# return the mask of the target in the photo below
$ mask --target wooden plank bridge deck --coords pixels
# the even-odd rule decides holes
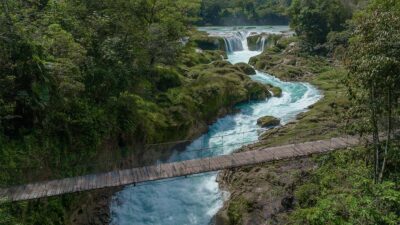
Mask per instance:
[[[105,188],[135,184],[145,182],[185,176],[220,170],[253,165],[268,162],[283,160],[292,158],[303,157],[310,155],[324,153],[353,146],[359,144],[359,139],[354,137],[350,137],[335,138],[324,140],[266,148],[251,151],[235,153],[234,154],[184,161],[130,169],[115,171],[99,174],[88,175],[57,180],[41,182],[1,189],[0,190],[0,201],[7,202],[30,200],[66,194]]]

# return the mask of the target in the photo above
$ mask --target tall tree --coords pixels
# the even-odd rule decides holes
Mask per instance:
[[[400,92],[400,2],[393,0],[374,0],[367,9],[359,13],[355,18],[353,22],[354,32],[350,42],[350,48],[348,52],[348,59],[346,63],[350,71],[348,79],[349,92],[354,101],[356,106],[355,110],[363,120],[358,128],[360,132],[373,132],[374,156],[374,177],[377,182],[381,182],[383,178],[386,164],[388,159],[394,127],[393,118],[399,118],[398,112]],[[382,131],[386,132],[386,143],[383,144],[380,137]]]

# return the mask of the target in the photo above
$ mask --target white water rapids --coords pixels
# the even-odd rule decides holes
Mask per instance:
[[[217,172],[176,179],[154,182],[149,182],[135,187],[130,185],[114,195],[111,207],[112,224],[119,225],[208,225],[214,216],[222,206],[228,195],[219,189],[218,183],[216,182]],[[282,88],[284,94],[279,98],[274,97],[258,102],[249,102],[236,106],[241,112],[223,117],[209,127],[209,131],[192,143],[183,151],[177,152],[171,156],[168,162],[198,158],[213,155],[229,154],[244,145],[244,142],[256,141],[260,134],[257,119],[263,116],[270,115],[281,119],[283,124],[290,122],[300,113],[306,111],[307,107],[315,103],[321,98],[321,94],[315,87],[306,83],[284,82],[270,75],[257,71],[256,75],[252,76],[253,79],[262,83],[269,84]],[[207,32],[211,35],[224,37],[228,53],[228,59],[231,63],[248,62],[251,57],[258,55],[260,51],[248,51],[246,36],[251,34],[260,33],[279,33],[290,29],[284,26],[273,26],[271,27],[254,27],[246,28],[224,27],[204,27],[199,29]],[[193,150],[206,147],[214,149],[206,153]],[[243,131],[252,131],[246,133]]]

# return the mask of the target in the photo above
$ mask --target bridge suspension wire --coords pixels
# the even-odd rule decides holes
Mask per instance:
[[[209,135],[210,139],[214,139],[226,137],[233,136],[237,136],[241,134],[251,133],[259,131],[265,131],[268,129],[262,128],[258,128],[260,129],[255,129],[244,131],[234,133],[230,134],[221,135],[215,136],[210,136]],[[144,145],[146,146],[155,146],[162,145],[175,144],[179,144],[183,143],[196,141],[198,139],[187,139],[183,140],[174,141],[157,143],[149,144]],[[208,136],[208,134],[205,134],[205,136]],[[225,132],[227,132],[226,130]],[[200,138],[202,138],[201,136]]]
[[[106,154],[105,160],[101,162],[92,162],[78,163],[78,162],[71,164],[77,171],[93,171],[99,173],[112,170],[127,168],[139,168],[145,166],[159,165],[163,162],[167,162],[169,161],[158,160],[151,163],[142,163],[135,165],[134,161],[137,157],[130,156],[117,159],[114,156],[111,151],[107,151]],[[217,153],[217,151],[226,147],[232,147],[237,146],[237,148],[257,142],[257,140],[238,142],[236,138],[236,142],[227,144],[224,138],[231,136],[238,136],[242,135],[242,141],[246,133],[257,132],[266,129],[254,129],[252,130],[230,134],[215,136],[208,138],[201,138],[201,144],[200,148],[187,148],[184,152],[188,154],[199,152],[199,154],[196,158],[202,158],[211,156],[217,154],[221,155],[224,152]],[[56,176],[52,176],[53,172],[48,170],[51,168],[43,166],[32,166],[13,168],[5,168],[0,166],[0,169],[13,173],[18,170],[25,170],[27,174],[27,181],[39,181],[54,178],[60,178]],[[160,151],[164,150],[162,147],[167,144],[174,144],[177,142],[170,142],[166,143],[154,144],[150,145],[153,150],[160,146]],[[220,138],[221,142],[210,146],[210,141],[216,141]],[[179,153],[184,151],[174,150],[167,150],[166,151],[176,152]],[[0,187],[5,187],[8,185],[0,184]],[[40,174],[47,174],[50,176],[43,176]],[[176,163],[181,160],[175,160]]]

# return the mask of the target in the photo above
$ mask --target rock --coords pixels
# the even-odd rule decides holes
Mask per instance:
[[[292,210],[294,207],[294,196],[288,196],[284,198],[283,198],[281,202],[281,204],[284,210],[289,211],[287,210]]]
[[[292,58],[287,58],[283,60],[282,64],[295,66],[297,62],[296,63],[296,59]]]
[[[261,47],[260,44],[259,45],[262,36],[258,34],[254,35],[252,35],[248,37],[247,38],[249,50],[254,51],[260,50]]]
[[[269,97],[271,97],[271,95],[269,91],[267,86],[263,84],[253,81],[249,81],[245,86],[246,90],[247,88],[249,100],[263,100]]]
[[[282,97],[282,90],[281,88],[272,86],[270,89],[270,90],[273,94],[274,97]]]
[[[219,68],[232,66],[232,64],[230,62],[221,60],[220,60],[213,62],[212,65]]]
[[[272,127],[280,125],[280,119],[276,118],[272,116],[264,116],[266,117],[262,117],[258,119],[257,124],[262,127],[264,128],[268,127]]]
[[[282,129],[280,127],[276,128],[270,129],[260,135],[259,140],[266,140],[268,139],[279,132]]]
[[[255,69],[248,64],[244,63],[238,63],[234,65],[236,66],[235,67],[242,71],[244,73],[248,75],[255,75],[256,73]]]
[[[224,50],[224,42],[223,38],[217,37],[213,37],[207,35],[207,34],[203,34],[201,35],[197,35],[191,38],[191,41],[195,43],[199,49],[206,50]]]

